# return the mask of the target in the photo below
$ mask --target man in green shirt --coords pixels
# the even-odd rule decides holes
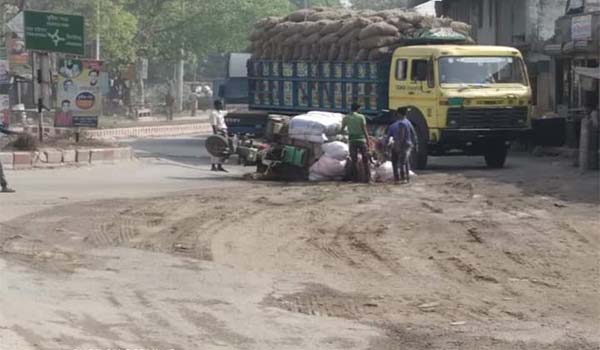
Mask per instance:
[[[359,175],[358,153],[360,152],[361,155],[365,182],[370,182],[370,175],[368,149],[368,143],[369,137],[366,125],[366,120],[364,116],[358,112],[361,107],[358,103],[353,103],[351,107],[351,113],[344,118],[342,122],[342,134],[347,128],[347,132],[349,139],[349,147],[352,164],[351,170],[352,168],[351,176],[354,181],[358,181]]]

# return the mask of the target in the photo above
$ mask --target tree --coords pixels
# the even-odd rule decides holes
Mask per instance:
[[[331,7],[341,7],[342,5],[339,0],[289,0],[291,4],[297,8],[304,8],[306,4],[310,7],[318,6]]]
[[[275,15],[279,16],[284,15],[304,4],[303,0],[148,0],[38,0],[28,2],[32,9],[86,15],[86,23],[87,43],[92,44],[96,31],[100,32],[102,58],[116,65],[123,65],[135,62],[138,57],[147,57],[167,62],[174,62],[182,58],[192,62],[201,60],[211,53],[223,53],[242,50],[249,44],[247,37],[256,21],[263,17]],[[311,5],[339,5],[339,0],[310,0]],[[100,5],[100,19],[96,19],[97,5]]]

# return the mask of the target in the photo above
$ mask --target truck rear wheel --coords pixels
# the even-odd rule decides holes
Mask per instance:
[[[503,168],[505,164],[508,152],[508,148],[503,140],[499,142],[494,142],[487,145],[484,156],[486,163],[489,168]]]

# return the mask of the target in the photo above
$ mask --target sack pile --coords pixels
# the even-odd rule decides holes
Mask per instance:
[[[371,10],[355,11],[345,9],[313,8],[294,12],[284,18],[272,17],[265,18],[257,22],[249,38],[251,42],[250,50],[254,59],[267,59],[271,60],[354,61],[377,60],[388,54],[405,39],[418,38],[426,34],[435,36],[439,29],[443,29],[444,37],[453,32],[455,37],[464,38],[465,43],[474,42],[470,37],[471,26],[465,23],[453,21],[448,18],[438,18],[419,14],[413,11],[397,9],[376,12]]]

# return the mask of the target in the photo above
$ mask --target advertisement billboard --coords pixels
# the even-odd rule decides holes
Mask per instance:
[[[102,98],[100,76],[102,69],[102,62],[94,60],[60,59],[58,69],[59,76],[57,98],[57,111],[55,115],[55,127],[97,127],[98,116],[101,114],[102,102]]]

